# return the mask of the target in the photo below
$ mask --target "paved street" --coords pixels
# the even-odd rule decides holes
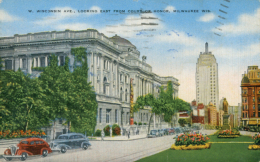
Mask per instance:
[[[90,149],[86,150],[79,149],[75,150],[69,150],[64,154],[59,153],[57,152],[50,154],[45,158],[38,156],[33,156],[35,157],[30,156],[26,161],[37,162],[69,162],[73,161],[80,162],[82,161],[100,162],[100,161],[105,162],[128,162],[135,161],[141,158],[149,156],[159,152],[170,148],[170,146],[176,141],[172,138],[175,136],[171,135],[172,136],[168,136],[153,138],[143,138],[136,140],[130,140],[124,139],[126,140],[104,141],[91,141],[92,146]],[[201,132],[203,133],[210,134],[215,132],[215,130],[205,130]],[[17,159],[11,161],[21,161]],[[5,161],[4,159],[0,159],[1,161]],[[125,137],[120,137],[123,138]]]

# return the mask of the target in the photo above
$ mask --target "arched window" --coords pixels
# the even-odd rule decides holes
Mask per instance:
[[[127,103],[127,88],[125,91],[125,100]]]

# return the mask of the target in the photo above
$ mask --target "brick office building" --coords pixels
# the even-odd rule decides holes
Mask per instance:
[[[241,88],[241,96],[242,104],[241,111],[242,125],[244,126],[248,125],[257,126],[260,124],[260,69],[258,69],[258,66],[248,66],[247,75],[246,72],[242,75]]]

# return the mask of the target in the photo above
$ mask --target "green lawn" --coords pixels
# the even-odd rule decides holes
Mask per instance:
[[[170,162],[174,161],[185,162],[220,162],[259,162],[260,160],[260,150],[248,150],[248,145],[251,143],[213,143],[210,149],[200,150],[171,150],[169,149],[154,155],[139,160],[136,162]],[[251,142],[253,143],[253,139],[247,136],[242,136],[238,138],[226,139],[219,139],[215,136],[210,136],[211,140],[209,141],[214,142]]]

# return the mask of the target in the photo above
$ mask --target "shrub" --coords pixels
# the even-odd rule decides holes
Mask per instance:
[[[240,132],[234,129],[230,130],[232,131],[228,130],[224,130],[219,132],[218,135],[240,135]]]
[[[112,134],[115,135],[120,135],[120,129],[119,125],[115,124],[112,126]]]
[[[142,125],[141,121],[140,123],[139,121],[138,125]]]
[[[97,129],[94,135],[98,137],[102,136],[101,135],[101,130]]]
[[[147,123],[144,123],[144,125],[147,125]]]
[[[110,126],[108,125],[106,126],[105,126],[103,130],[105,134],[105,136],[110,136]]]
[[[0,139],[7,139],[14,138],[29,137],[41,136],[45,136],[46,135],[44,131],[40,130],[26,130],[28,131],[19,130],[11,132],[10,130],[6,130],[4,131],[0,131]]]
[[[260,134],[254,134],[256,135],[251,137],[256,141],[253,142],[257,145],[260,145]]]
[[[137,125],[137,123],[138,122],[134,121],[134,125]]]

